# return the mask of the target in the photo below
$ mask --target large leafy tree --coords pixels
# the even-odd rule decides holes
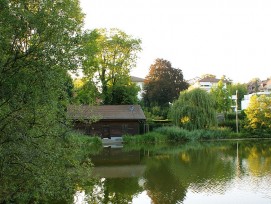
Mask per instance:
[[[116,90],[116,86],[126,86],[130,84],[130,77],[129,75],[131,70],[136,64],[137,57],[137,53],[141,50],[141,40],[132,37],[128,35],[122,31],[118,29],[97,29],[86,33],[85,36],[84,50],[86,57],[83,66],[83,70],[86,77],[93,80],[99,87],[102,94],[103,104],[110,104],[116,100],[115,96],[118,96],[112,92]]]
[[[231,95],[228,88],[225,84],[223,80],[223,79],[218,82],[217,86],[212,87],[210,92],[213,97],[214,97],[215,103],[215,107],[217,111],[217,112],[226,114],[231,108]]]
[[[156,105],[160,107],[168,107],[174,100],[178,98],[180,92],[188,88],[188,83],[184,81],[182,70],[180,69],[173,68],[170,62],[166,60],[159,58],[155,60],[155,63],[150,66],[149,73],[146,78],[144,88],[143,98],[144,104],[148,107]]]
[[[171,116],[175,124],[189,130],[209,128],[217,124],[216,117],[215,106],[215,102],[209,93],[201,89],[197,88],[190,91],[184,91],[180,93],[179,99],[174,102],[171,108]]]
[[[264,95],[259,96],[255,95],[251,97],[249,105],[245,112],[247,116],[247,121],[246,128],[250,130],[267,131],[271,132],[270,131],[271,125],[271,97]]]
[[[0,0],[0,7],[0,133],[0,202],[29,203],[34,203],[37,198],[42,199],[46,202],[45,196],[62,199],[64,195],[59,192],[62,187],[69,191],[73,190],[64,184],[69,179],[64,168],[68,159],[64,153],[65,148],[62,144],[66,129],[64,123],[65,104],[67,96],[68,70],[74,70],[78,65],[80,58],[78,50],[83,17],[78,0],[51,1],[35,0]]]

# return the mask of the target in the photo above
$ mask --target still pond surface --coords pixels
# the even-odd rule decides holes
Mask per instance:
[[[177,203],[190,204],[210,204],[214,203],[227,204],[231,203],[246,204],[271,204],[271,140],[252,140],[248,141],[229,141],[211,142],[191,143],[175,145],[166,145],[147,147],[105,147],[99,155],[92,155],[92,160],[95,166],[93,172],[95,178],[94,189],[78,191],[74,199],[75,203],[113,203],[120,204],[124,203],[141,204],[173,204]]]

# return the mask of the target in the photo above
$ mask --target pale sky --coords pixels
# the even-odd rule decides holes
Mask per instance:
[[[230,78],[235,82],[245,83],[253,78],[257,77],[263,80],[271,76],[271,0],[80,0],[83,11],[86,15],[85,20],[85,28],[89,29],[100,28],[117,28],[134,37],[142,39],[142,52],[138,55],[139,57],[136,68],[132,70],[132,75],[144,78],[148,73],[150,65],[153,64],[156,58],[162,58],[171,62],[173,67],[181,69],[186,80],[209,73],[216,75],[219,79],[223,74]]]

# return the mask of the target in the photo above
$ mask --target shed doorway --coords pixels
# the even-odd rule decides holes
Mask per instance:
[[[108,126],[104,126],[103,129],[102,138],[107,138],[111,139],[110,132],[110,127]]]

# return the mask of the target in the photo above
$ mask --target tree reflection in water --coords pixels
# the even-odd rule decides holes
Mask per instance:
[[[148,167],[145,172],[144,176],[146,180],[145,186],[144,186],[147,191],[147,193],[153,202],[155,204],[174,204],[183,201],[186,192],[186,188],[174,173],[171,168],[169,159],[165,159],[161,159],[161,161],[157,161],[157,159],[152,160],[148,163]]]

